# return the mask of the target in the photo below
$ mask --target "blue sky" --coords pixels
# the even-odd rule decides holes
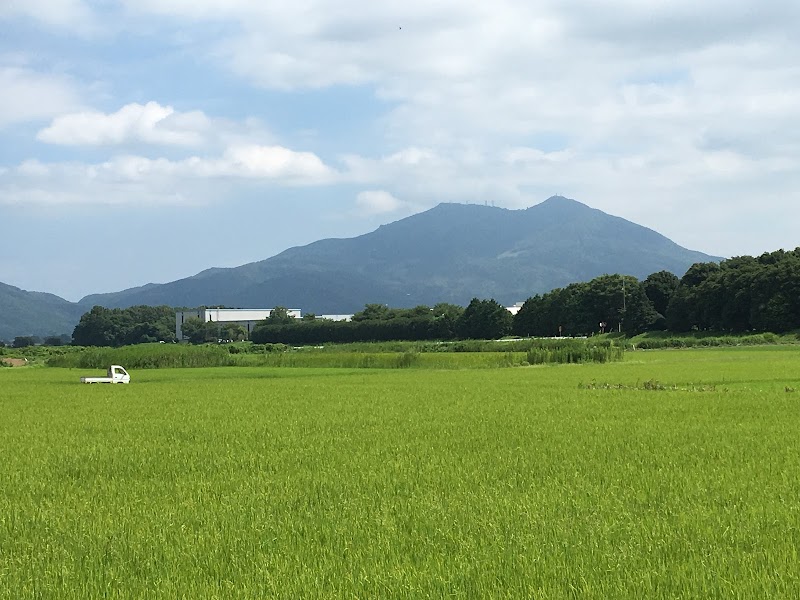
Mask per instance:
[[[237,266],[325,237],[351,237],[443,202],[486,202],[513,209],[526,208],[558,193],[654,229],[684,246],[718,255],[753,254],[800,245],[797,229],[800,182],[800,41],[800,4],[791,0],[544,0],[359,2],[218,0],[0,0],[0,281],[25,289],[52,292],[74,301],[87,294],[182,278],[212,266]]]

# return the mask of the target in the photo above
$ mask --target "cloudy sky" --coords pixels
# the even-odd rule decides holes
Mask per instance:
[[[657,230],[683,246],[726,257],[800,246],[800,3],[795,0],[435,0],[392,2],[301,0],[0,0],[0,282],[76,300],[86,294],[178,279],[212,266],[237,266],[325,237],[350,237],[443,202],[491,203],[513,209],[526,208],[558,193]]]

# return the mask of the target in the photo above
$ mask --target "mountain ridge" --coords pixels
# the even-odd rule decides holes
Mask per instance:
[[[36,335],[40,336],[70,334],[84,311],[79,305],[50,293],[24,290],[15,286],[0,282],[0,312],[3,316],[0,320],[0,340],[11,340],[17,336]]]
[[[473,297],[494,297],[502,302],[521,301],[534,294],[610,272],[621,272],[642,278],[657,270],[668,270],[680,275],[693,263],[721,259],[681,247],[655,231],[561,196],[554,196],[532,207],[517,210],[474,204],[440,203],[432,208],[351,238],[330,238],[287,249],[267,259],[224,269],[208,269],[194,276],[144,289],[86,296],[81,304],[97,303],[122,307],[133,303],[185,305],[218,304],[245,306],[291,305],[312,312],[354,312],[370,301],[400,306],[448,301],[464,305]]]
[[[534,206],[516,210],[477,204],[441,203],[425,211],[380,226],[374,230],[352,238],[326,238],[301,246],[290,247],[271,257],[235,267],[211,267],[188,277],[161,284],[150,283],[116,292],[87,295],[75,304],[54,296],[43,303],[35,295],[27,296],[30,306],[41,306],[41,311],[55,310],[67,330],[52,333],[70,332],[80,315],[96,304],[114,309],[140,304],[180,306],[219,305],[250,307],[289,306],[319,314],[356,312],[369,302],[401,307],[447,302],[466,305],[472,297],[493,298],[507,305],[576,281],[586,281],[606,273],[620,273],[643,278],[656,271],[667,270],[680,276],[695,262],[717,261],[721,258],[682,248],[658,232],[562,196],[554,196]],[[10,336],[9,323],[0,322],[0,339]],[[18,322],[19,335],[30,335]],[[7,305],[0,293],[0,310]]]

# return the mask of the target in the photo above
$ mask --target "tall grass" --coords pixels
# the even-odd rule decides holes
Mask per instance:
[[[795,344],[800,340],[796,334],[782,335],[771,333],[762,333],[743,335],[715,335],[700,333],[692,335],[658,334],[651,333],[634,337],[624,341],[625,347],[629,349],[701,348],[714,347],[767,345],[784,344]]]
[[[73,371],[62,369],[2,369],[0,377],[0,599],[171,598],[537,598],[541,599],[800,598],[800,414],[796,389],[800,389],[800,349],[640,352],[633,361],[533,369],[439,371],[340,369],[211,368],[137,371],[131,386],[81,386]],[[416,360],[484,360],[488,353],[420,354]],[[640,384],[653,379],[669,388],[655,393]],[[614,386],[577,388],[580,381],[607,381]]]
[[[147,344],[118,348],[86,348],[53,355],[46,363],[51,367],[105,369],[111,364],[120,364],[130,369],[230,366],[376,368],[477,368],[521,366],[531,364],[546,364],[617,361],[623,358],[623,348],[609,341],[565,340],[515,340],[510,342],[472,341],[455,344],[418,344],[410,343],[352,344],[329,347],[309,347],[296,349],[284,346],[239,344],[230,346],[210,345]]]
[[[127,369],[229,366],[236,365],[236,358],[225,347],[213,345],[196,346],[172,344],[143,344],[118,348],[88,347],[76,352],[53,356],[47,362],[47,366],[62,367],[104,369],[113,364],[121,364]]]
[[[527,353],[527,360],[529,364],[547,364],[552,363],[569,364],[593,362],[602,363],[623,360],[624,351],[621,346],[610,344],[590,344],[573,342],[548,347],[544,346],[530,349]]]

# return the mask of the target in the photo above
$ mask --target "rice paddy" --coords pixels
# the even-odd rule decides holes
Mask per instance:
[[[133,370],[130,386],[80,385],[78,379],[92,370],[26,367],[0,371],[0,599],[21,598],[721,598],[799,597],[800,589],[800,351],[795,346],[631,352],[622,362],[503,368],[394,369],[235,367]]]

